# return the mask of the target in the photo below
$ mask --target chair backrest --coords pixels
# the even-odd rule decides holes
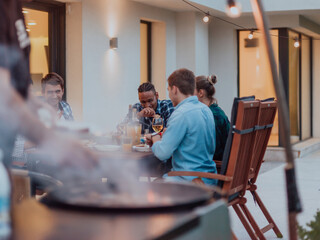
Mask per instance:
[[[225,182],[219,181],[218,185],[233,198],[240,194],[242,197],[245,193],[250,169],[251,165],[251,161],[255,139],[256,136],[255,127],[258,123],[259,109],[260,101],[251,99],[235,99],[232,112],[231,122],[232,130],[229,134],[225,151],[223,156],[221,174],[232,177],[232,182]]]
[[[252,156],[251,163],[251,167],[249,177],[250,183],[255,183],[262,163],[264,155],[266,151],[270,136],[277,110],[277,102],[272,98],[270,99],[262,100],[260,103],[260,109],[259,113],[258,126],[256,126],[256,139]]]
[[[229,131],[228,136],[225,147],[224,151],[221,165],[221,169],[220,174],[226,175],[226,170],[228,166],[230,153],[231,148],[232,144],[233,136],[233,127],[234,127],[236,122],[238,109],[238,105],[240,101],[251,101],[255,100],[255,96],[247,96],[249,97],[235,98],[234,99],[234,100],[231,113],[230,124],[231,126]],[[223,184],[223,182],[220,182],[220,184]],[[219,186],[222,187],[222,186],[223,185]]]

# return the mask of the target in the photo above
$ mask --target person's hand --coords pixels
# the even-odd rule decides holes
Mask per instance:
[[[148,107],[143,109],[136,115],[139,117],[153,117],[155,114],[155,110],[152,108]]]
[[[41,145],[39,149],[49,156],[52,165],[63,166],[69,166],[81,168],[85,169],[90,168],[94,168],[98,163],[98,157],[95,153],[81,145],[80,143],[72,139],[61,135],[55,134],[47,139]]]
[[[152,135],[150,134],[145,134],[146,141],[146,145],[147,144],[151,147],[153,144],[152,139]]]
[[[153,143],[154,143],[161,140],[161,137],[158,133],[157,135],[153,135],[151,139]]]
[[[146,143],[150,146],[154,145],[152,144],[154,143],[161,140],[161,138],[160,134],[155,135],[151,134],[147,134],[146,137]]]

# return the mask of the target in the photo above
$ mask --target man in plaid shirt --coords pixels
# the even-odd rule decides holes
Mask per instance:
[[[62,101],[62,99],[64,92],[64,81],[62,77],[56,73],[49,73],[41,80],[42,92],[43,96],[48,104],[52,106],[57,112],[57,119],[74,120],[72,113],[72,111],[70,105],[64,101]]]
[[[155,131],[152,128],[152,121],[155,114],[159,114],[164,121],[164,128],[166,127],[169,118],[174,110],[171,100],[158,100],[158,93],[155,89],[152,83],[147,82],[140,85],[138,89],[139,100],[140,102],[133,105],[133,108],[137,109],[137,116],[139,120],[142,125],[142,134],[144,134],[146,129],[148,129],[150,134]]]

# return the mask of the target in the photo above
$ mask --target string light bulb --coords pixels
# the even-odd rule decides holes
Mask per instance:
[[[233,0],[227,0],[227,7],[226,12],[229,17],[235,18],[240,16],[241,12],[241,7],[240,3],[236,2]]]
[[[250,31],[249,36],[248,34],[248,39],[251,39],[249,40],[253,39],[253,31]]]
[[[203,22],[208,23],[209,21],[209,14],[206,14],[203,18]]]
[[[294,47],[296,48],[300,47],[300,43],[298,38],[297,37],[295,38]]]

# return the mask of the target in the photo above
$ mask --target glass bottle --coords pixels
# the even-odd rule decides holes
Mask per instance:
[[[142,126],[139,121],[137,117],[137,109],[133,109],[132,112],[132,118],[130,122],[128,124],[128,136],[131,136],[133,145],[138,145],[140,142],[141,132],[141,128]]]

